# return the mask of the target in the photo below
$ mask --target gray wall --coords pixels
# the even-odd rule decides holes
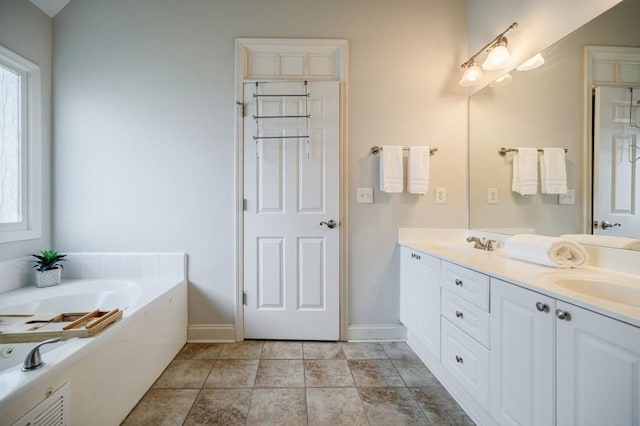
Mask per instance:
[[[39,66],[41,70],[42,86],[41,85],[42,115],[42,229],[41,238],[10,243],[0,243],[0,261],[21,257],[41,250],[50,248],[51,240],[51,105],[51,73],[52,65],[51,42],[52,25],[51,19],[33,4],[25,0],[0,0],[0,44]]]
[[[74,0],[54,19],[55,97],[55,242],[62,250],[93,251],[181,250],[189,254],[189,319],[191,324],[233,324],[234,264],[234,37],[345,38],[349,40],[348,199],[348,260],[349,324],[398,324],[398,291],[399,269],[395,234],[400,226],[463,227],[466,219],[466,96],[455,72],[466,54],[465,1],[407,0],[392,2],[385,0],[276,0],[266,1]],[[430,194],[422,196],[375,193],[375,205],[354,204],[356,186],[378,186],[378,160],[367,153],[375,144],[434,145],[441,149],[433,159]],[[447,187],[448,204],[434,205],[434,187]]]

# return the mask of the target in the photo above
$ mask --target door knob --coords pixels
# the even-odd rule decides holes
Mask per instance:
[[[337,226],[337,222],[334,220],[332,219],[327,222],[324,221],[320,222],[320,225],[325,225],[329,228],[332,229],[336,227]]]
[[[607,229],[613,227],[619,227],[622,225],[619,223],[613,223],[613,224],[605,220],[600,223],[600,227],[603,229]]]

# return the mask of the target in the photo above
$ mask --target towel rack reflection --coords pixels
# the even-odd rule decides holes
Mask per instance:
[[[502,147],[498,150],[498,154],[501,156],[506,156],[507,153],[512,152],[518,152],[518,148],[508,148]],[[564,148],[564,152],[566,153],[568,152],[568,148]],[[537,149],[538,152],[543,152],[543,149]]]
[[[382,151],[383,147],[381,146],[372,146],[370,150],[370,153],[375,155],[380,153]],[[433,155],[438,151],[438,148],[436,147],[432,148],[430,148],[430,154]],[[404,151],[408,151],[409,149],[409,147],[404,147],[402,148]]]

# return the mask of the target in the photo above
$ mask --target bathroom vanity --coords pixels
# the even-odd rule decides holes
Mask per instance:
[[[434,230],[433,234],[401,230],[399,236],[401,262],[400,299],[400,318],[407,328],[408,343],[478,425],[562,425],[637,425],[640,421],[640,276],[592,266],[579,269],[555,269],[511,259],[500,251],[481,251],[464,242],[468,230]],[[593,257],[604,260],[606,253]],[[640,256],[637,252],[626,256]]]

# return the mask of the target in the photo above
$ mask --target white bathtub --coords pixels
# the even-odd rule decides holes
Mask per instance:
[[[46,398],[47,394],[66,384],[70,386],[70,396],[67,407],[70,425],[112,425],[119,424],[169,363],[186,341],[187,317],[187,296],[184,254],[156,255],[164,257],[156,264],[166,266],[166,262],[181,263],[164,275],[159,271],[142,277],[122,278],[87,278],[65,279],[61,285],[47,288],[24,287],[0,294],[0,313],[76,312],[112,309],[116,307],[123,309],[123,318],[93,338],[75,339],[43,346],[41,352],[45,365],[37,370],[22,373],[21,368],[25,355],[37,343],[0,344],[0,425],[12,424]],[[77,254],[69,257],[90,264],[102,257],[113,263],[113,254]],[[133,254],[122,254],[130,264],[129,256],[148,256]],[[74,275],[82,275],[82,268],[77,268]]]

